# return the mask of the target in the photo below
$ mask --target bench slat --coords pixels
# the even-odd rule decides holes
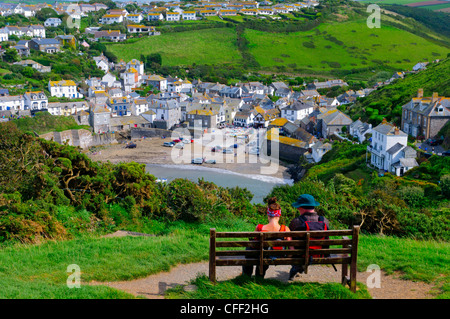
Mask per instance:
[[[216,238],[252,238],[257,237],[258,232],[255,231],[251,232],[216,232]],[[337,230],[315,231],[310,231],[311,237],[336,236],[352,236],[352,230],[350,229],[348,230]],[[283,237],[294,237],[305,238],[306,234],[306,231],[291,231],[289,232],[282,232]],[[275,238],[280,237],[280,232],[263,232],[265,238]]]

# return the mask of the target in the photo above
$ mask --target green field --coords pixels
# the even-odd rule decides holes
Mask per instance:
[[[299,73],[306,71],[316,74],[329,74],[334,70],[347,70],[380,67],[390,70],[410,70],[417,62],[425,60],[429,61],[447,56],[449,49],[406,31],[382,23],[380,28],[367,28],[366,19],[362,20],[334,23],[324,23],[313,30],[288,33],[272,33],[245,28],[244,35],[248,41],[249,52],[264,70],[275,71],[280,67]],[[168,33],[163,33],[159,36],[145,38],[134,43],[107,44],[107,48],[119,58],[126,61],[153,53],[161,53],[163,66],[181,66],[225,63],[240,64],[242,57],[236,44],[236,31],[232,28],[214,28],[208,29]]]
[[[314,70],[330,71],[334,69],[348,69],[379,65],[381,61],[388,66],[400,69],[408,70],[419,61],[446,57],[449,50],[406,31],[382,24],[380,29],[375,28],[371,29],[367,27],[364,20],[333,24],[329,23],[320,25],[316,30],[286,34],[279,34],[275,36],[267,32],[246,29],[245,34],[250,43],[250,52],[263,68],[283,65]]]
[[[146,38],[132,44],[108,44],[107,47],[112,52],[120,59],[128,61],[134,58],[139,59],[143,53],[144,56],[152,53],[160,53],[162,57],[162,64],[165,66],[181,66],[192,65],[193,63],[200,64],[233,63],[239,62],[241,56],[236,45],[236,34],[233,28],[213,28],[200,30],[170,33],[160,35]]]

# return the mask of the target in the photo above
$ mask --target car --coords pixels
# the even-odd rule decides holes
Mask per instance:
[[[425,143],[431,146],[436,146],[442,144],[443,141],[440,139],[434,139],[430,138],[426,140]]]
[[[216,160],[214,159],[210,159],[212,160],[205,160],[205,163],[208,164],[216,164]]]
[[[173,141],[174,143],[178,143],[181,142],[181,139],[174,139]]]
[[[193,159],[192,159],[191,163],[194,164],[202,164],[203,162],[203,158],[195,158]]]
[[[233,154],[233,150],[231,149],[225,148],[224,150],[223,148],[223,153],[226,154]]]
[[[137,145],[135,143],[131,142],[129,143],[127,143],[125,147],[126,148],[136,148]]]
[[[443,152],[442,151],[442,156],[450,156],[450,150],[448,150]]]
[[[163,146],[168,147],[173,147],[175,144],[176,143],[170,142],[164,142]]]
[[[174,147],[176,148],[183,149],[184,147],[184,143],[177,143],[177,145],[176,143]]]

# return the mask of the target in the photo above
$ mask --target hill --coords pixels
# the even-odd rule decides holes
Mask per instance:
[[[450,96],[450,78],[448,72],[450,68],[450,58],[446,58],[438,63],[431,63],[427,65],[427,69],[418,73],[407,74],[404,79],[399,79],[388,85],[379,88],[367,96],[358,100],[355,104],[346,108],[344,111],[354,119],[361,117],[362,120],[377,124],[384,118],[399,125],[401,124],[401,107],[408,102],[411,98],[416,96],[419,88],[424,90],[424,96],[431,96],[433,92],[438,92],[440,96]]]
[[[157,26],[161,32],[159,36],[130,40],[126,43],[112,44],[105,43],[108,52],[120,59],[128,60],[152,54],[161,54],[161,66],[153,65],[152,71],[174,75],[180,68],[184,69],[206,65],[217,65],[217,69],[237,68],[244,72],[260,72],[264,73],[308,75],[320,77],[339,77],[352,80],[366,80],[373,75],[372,70],[393,72],[403,70],[410,70],[418,61],[429,61],[439,58],[445,58],[450,51],[450,40],[431,23],[427,25],[394,13],[382,15],[381,28],[370,28],[366,25],[369,14],[365,11],[366,7],[354,1],[323,1],[315,12],[301,12],[285,16],[281,20],[261,19],[254,17],[238,16],[239,20],[229,16],[220,22],[211,20],[185,21]],[[196,76],[203,77],[210,76],[210,70],[201,73],[195,72]],[[189,71],[188,77],[193,75]]]

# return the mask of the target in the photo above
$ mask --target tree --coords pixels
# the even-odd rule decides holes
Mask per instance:
[[[7,62],[11,63],[19,61],[19,56],[16,49],[14,48],[9,48],[7,49],[6,49],[4,54],[3,55],[3,59]]]

